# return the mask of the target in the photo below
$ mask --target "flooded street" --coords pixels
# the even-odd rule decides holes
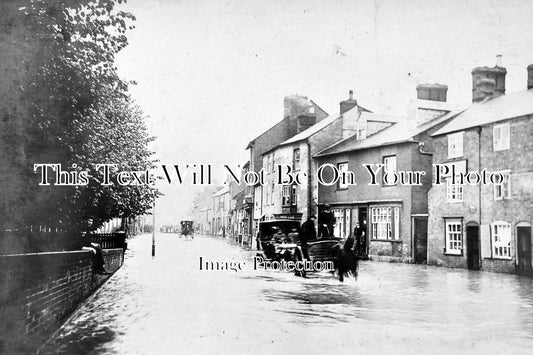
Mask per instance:
[[[530,353],[533,346],[533,283],[531,279],[512,275],[484,273],[414,265],[367,262],[361,263],[359,279],[340,283],[330,274],[325,273],[301,279],[288,272],[252,270],[251,256],[256,253],[243,250],[217,237],[200,236],[192,240],[180,239],[177,234],[156,234],[156,258],[151,258],[151,235],[144,235],[130,240],[124,266],[71,318],[41,353],[96,354],[256,353],[261,354],[287,353],[302,354],[335,353],[406,353],[450,353],[509,354]],[[248,269],[240,272],[199,270],[199,257],[211,261],[245,261]]]

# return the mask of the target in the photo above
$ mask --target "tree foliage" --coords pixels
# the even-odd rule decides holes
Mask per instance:
[[[114,56],[128,44],[126,32],[133,27],[135,18],[132,14],[116,9],[121,0],[95,0],[59,2],[28,0],[27,5],[19,9],[26,18],[27,31],[40,46],[31,77],[28,93],[32,99],[31,116],[26,123],[26,133],[25,151],[32,168],[34,163],[61,163],[65,170],[71,170],[74,163],[78,171],[89,170],[89,184],[85,186],[37,186],[39,177],[31,171],[32,180],[27,192],[33,200],[32,211],[26,215],[25,223],[56,226],[65,229],[85,229],[88,220],[93,220],[93,229],[114,217],[128,217],[143,214],[149,209],[158,193],[153,187],[145,185],[138,186],[102,185],[100,173],[95,170],[95,164],[117,164],[119,170],[145,170],[153,166],[152,154],[148,149],[148,144],[153,138],[149,136],[145,124],[145,116],[141,110],[132,100],[128,92],[129,83],[118,77]]]

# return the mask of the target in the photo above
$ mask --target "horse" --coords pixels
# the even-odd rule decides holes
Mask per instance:
[[[343,247],[337,246],[336,251],[337,256],[335,266],[340,282],[344,281],[345,276],[352,276],[357,280],[358,272],[358,265],[359,259],[354,250],[353,249],[354,242],[353,238],[348,238],[345,243]]]

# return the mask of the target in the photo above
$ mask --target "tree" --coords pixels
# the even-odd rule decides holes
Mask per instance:
[[[129,83],[119,78],[114,61],[117,53],[127,45],[126,31],[133,28],[134,16],[115,7],[122,0],[84,0],[64,2],[56,1],[29,0],[18,9],[25,17],[24,24],[28,41],[39,44],[29,75],[27,93],[30,100],[29,118],[24,120],[24,143],[25,160],[20,178],[27,180],[25,189],[20,191],[21,199],[27,202],[23,211],[18,211],[19,225],[46,225],[67,230],[82,230],[86,228],[88,219],[93,221],[92,228],[96,228],[109,219],[116,217],[128,217],[143,214],[150,208],[158,193],[152,186],[102,186],[99,173],[95,169],[94,164],[109,163],[117,164],[120,170],[148,170],[153,164],[152,154],[147,147],[151,139],[144,124],[145,116],[132,100],[128,92]],[[89,184],[85,186],[38,186],[38,177],[33,171],[33,163],[58,163],[70,170],[89,170]]]

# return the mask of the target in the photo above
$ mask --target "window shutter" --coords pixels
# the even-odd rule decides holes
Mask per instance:
[[[490,258],[492,257],[491,252],[491,245],[490,238],[491,234],[490,229],[490,225],[486,224],[482,224],[480,227],[480,231],[481,253],[481,257],[484,258]]]
[[[510,147],[510,124],[508,123],[502,127],[502,138],[503,144],[502,144],[504,149],[509,149]]]

